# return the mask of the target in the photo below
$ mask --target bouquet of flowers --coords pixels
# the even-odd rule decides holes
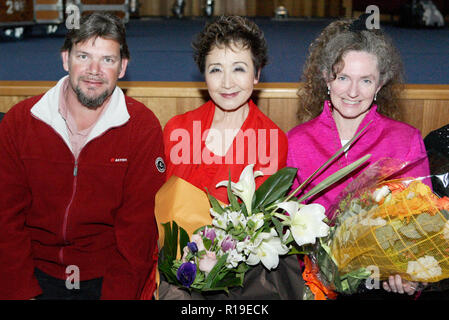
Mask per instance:
[[[159,269],[169,284],[203,293],[213,291],[229,292],[229,288],[243,285],[245,274],[252,268],[261,264],[269,271],[278,267],[281,256],[308,252],[316,238],[327,236],[329,229],[324,207],[318,204],[302,205],[301,202],[318,193],[354,170],[368,159],[370,155],[364,157],[335,173],[299,199],[293,197],[310,179],[335,158],[342,153],[344,149],[358,137],[358,135],[340,150],[290,195],[286,195],[296,175],[297,168],[283,168],[269,178],[256,190],[255,178],[263,173],[253,170],[253,165],[248,165],[242,172],[238,182],[224,181],[218,183],[217,187],[226,186],[229,200],[229,205],[223,205],[212,196],[208,195],[211,207],[209,212],[213,218],[211,224],[203,226],[193,232],[190,238],[187,232],[173,221],[163,224],[164,232],[164,243],[159,260]]]
[[[402,168],[406,165],[394,159],[382,159],[368,168],[347,187],[331,211],[334,217],[328,236],[321,239],[314,252],[308,259],[310,273],[314,274],[323,288],[349,294],[357,292],[360,282],[366,279],[368,284],[387,279],[389,275],[399,274],[403,279],[424,282],[436,282],[449,277],[449,197],[440,198],[432,192],[431,188],[418,178],[389,180],[384,179]],[[320,291],[311,280],[315,293]]]

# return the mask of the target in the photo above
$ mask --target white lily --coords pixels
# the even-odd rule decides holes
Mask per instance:
[[[243,254],[238,252],[236,249],[233,249],[228,252],[227,262],[226,260],[227,266],[229,268],[236,268],[240,262],[245,260],[245,258]]]
[[[297,201],[289,201],[287,202],[279,203],[278,207],[288,212],[290,216],[284,215],[275,215],[285,221],[285,224],[289,226],[293,237],[296,243],[300,246],[307,244],[314,244],[317,237],[323,237],[328,235],[329,231],[329,226],[322,220],[326,218],[325,213],[325,208],[319,204],[300,205]]]
[[[237,243],[236,248],[237,252],[242,253],[243,253],[246,255],[248,255],[250,252],[249,248],[251,243],[251,239],[250,236],[247,236],[244,240]]]
[[[256,177],[263,175],[262,171],[257,171],[253,172],[254,164],[250,164],[245,167],[240,176],[239,181],[235,183],[231,181],[231,189],[233,193],[241,199],[244,203],[247,209],[248,215],[251,215],[252,207],[252,201],[256,187],[255,180]],[[225,180],[220,182],[216,185],[216,188],[223,186],[228,186],[229,181]]]
[[[227,226],[227,212],[223,213],[225,214],[220,214],[216,212],[211,208],[210,210],[210,214],[213,216],[212,225],[213,225],[218,228],[220,228],[224,230],[226,230]]]
[[[217,228],[216,230],[215,228],[216,237],[216,241],[218,241],[218,243],[221,243],[221,241],[224,241],[222,240],[228,236],[228,235],[224,230]]]
[[[239,226],[244,228],[245,227],[246,227],[247,222],[247,218],[240,212],[238,212],[232,211],[227,214],[228,223],[230,221],[236,230]]]
[[[247,247],[250,253],[247,259],[246,263],[249,265],[255,265],[261,262],[269,270],[273,269],[277,267],[279,263],[279,255],[283,255],[289,252],[289,248],[282,243],[275,230],[271,229],[270,233],[264,232],[260,233],[253,243]]]
[[[249,223],[251,221],[255,227],[251,230],[255,231],[262,227],[264,224],[264,214],[260,212],[259,213],[249,216],[247,220],[248,220]]]

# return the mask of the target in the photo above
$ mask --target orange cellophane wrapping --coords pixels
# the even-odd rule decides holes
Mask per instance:
[[[305,267],[302,275],[304,280],[312,293],[313,293],[315,300],[319,300],[336,299],[337,295],[335,292],[325,286],[320,280],[318,276],[319,271],[316,265],[313,264],[309,257],[305,254],[304,260]]]

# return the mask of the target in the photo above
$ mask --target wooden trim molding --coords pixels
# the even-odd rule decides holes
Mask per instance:
[[[143,103],[154,112],[163,126],[174,116],[196,108],[209,99],[207,88],[204,82],[134,82],[122,81],[118,83],[127,95]],[[401,108],[402,120],[419,129],[424,137],[428,133],[449,123],[449,85],[417,84],[406,84],[398,102]],[[273,120],[282,130],[287,131],[298,124],[297,113],[300,108],[297,92],[302,83],[259,83],[255,88],[254,98],[260,110]],[[6,112],[15,104],[28,97],[44,93],[57,83],[53,81],[0,81],[0,112]]]
[[[208,90],[204,82],[156,82],[134,81],[119,81],[118,85],[130,96],[161,97],[204,97],[204,92]],[[443,84],[406,84],[400,98],[402,99],[425,100],[449,100],[449,85]],[[45,92],[57,83],[54,81],[0,81],[0,96],[30,96],[39,94]],[[260,98],[284,98],[289,99],[297,97],[297,91],[300,87],[302,83],[273,83],[260,83],[256,85],[255,90]]]

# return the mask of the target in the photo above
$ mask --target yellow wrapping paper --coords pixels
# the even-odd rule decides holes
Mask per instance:
[[[165,184],[160,189],[157,193],[155,199],[155,215],[157,223],[159,236],[158,245],[159,249],[163,248],[165,235],[162,224],[169,222],[174,221],[187,232],[190,238],[195,230],[201,227],[212,223],[212,217],[210,214],[210,203],[206,192],[196,187],[183,179],[176,176],[171,176]],[[156,299],[159,299],[159,292],[160,276],[157,270],[156,277],[157,288],[156,293]],[[178,248],[177,260],[181,257],[182,248]]]
[[[163,185],[156,195],[155,202],[155,214],[158,227],[159,237],[159,248],[163,248],[164,236],[164,232],[163,223],[174,221],[187,232],[190,238],[194,231],[201,227],[212,223],[212,217],[210,214],[210,205],[208,197],[205,192],[179,177],[175,176],[171,176],[167,182]]]

